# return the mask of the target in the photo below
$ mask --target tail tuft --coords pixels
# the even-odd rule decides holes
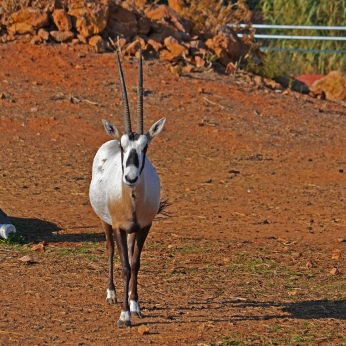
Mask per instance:
[[[172,205],[168,200],[169,199],[166,199],[161,201],[160,202],[159,208],[157,214],[161,214],[162,216],[169,217],[171,216],[171,213],[166,209]]]

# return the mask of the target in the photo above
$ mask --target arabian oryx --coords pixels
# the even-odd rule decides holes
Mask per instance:
[[[125,131],[123,135],[118,128],[109,121],[103,120],[105,130],[113,139],[103,144],[97,152],[93,162],[92,177],[89,194],[91,204],[94,210],[101,220],[106,236],[106,245],[109,258],[109,277],[106,302],[111,303],[117,303],[116,291],[113,280],[113,263],[114,247],[113,234],[114,234],[122,266],[122,275],[124,286],[124,295],[121,315],[118,321],[118,327],[131,326],[130,315],[142,317],[138,300],[137,285],[137,277],[140,266],[140,259],[141,251],[153,221],[161,206],[160,201],[160,180],[154,168],[146,155],[148,147],[154,137],[160,133],[165,123],[165,117],[156,122],[147,133],[143,134],[143,84],[142,61],[141,52],[139,62],[138,93],[137,115],[138,119],[138,132],[132,132],[129,107],[124,79],[118,52],[117,59],[124,109],[124,121]]]

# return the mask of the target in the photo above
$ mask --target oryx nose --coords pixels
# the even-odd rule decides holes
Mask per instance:
[[[129,175],[126,175],[125,177],[128,183],[129,182],[130,184],[134,184],[138,179],[138,178],[136,175],[134,178],[130,178]]]

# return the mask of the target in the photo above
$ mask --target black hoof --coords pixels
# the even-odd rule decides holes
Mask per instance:
[[[143,316],[141,312],[133,311],[131,311],[131,316],[134,316],[139,318],[143,318]]]
[[[117,324],[118,326],[118,328],[129,327],[131,326],[131,321],[128,321],[118,320]]]
[[[109,304],[116,304],[117,302],[117,298],[106,298],[106,302]]]

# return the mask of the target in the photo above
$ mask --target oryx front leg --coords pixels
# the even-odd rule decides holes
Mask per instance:
[[[122,307],[122,311],[119,319],[117,323],[119,328],[126,326],[131,326],[130,315],[130,309],[128,301],[129,287],[129,283],[131,276],[131,271],[128,258],[127,245],[127,241],[126,232],[122,230],[116,229],[115,232],[115,238],[120,258],[122,266],[122,275],[124,286],[124,294]]]
[[[103,226],[106,236],[106,246],[108,255],[109,263],[109,276],[108,280],[107,293],[106,302],[110,304],[114,304],[117,303],[117,299],[116,292],[114,284],[113,275],[113,264],[114,250],[114,246],[113,233],[112,226],[103,221],[102,222]]]
[[[151,225],[142,229],[137,233],[134,236],[130,235],[128,240],[129,242],[128,248],[129,252],[129,258],[131,269],[130,292],[129,297],[130,309],[131,315],[136,316],[142,318],[143,316],[141,312],[139,303],[138,299],[137,282],[138,274],[140,267],[140,258],[142,249],[145,241],[149,232]]]

